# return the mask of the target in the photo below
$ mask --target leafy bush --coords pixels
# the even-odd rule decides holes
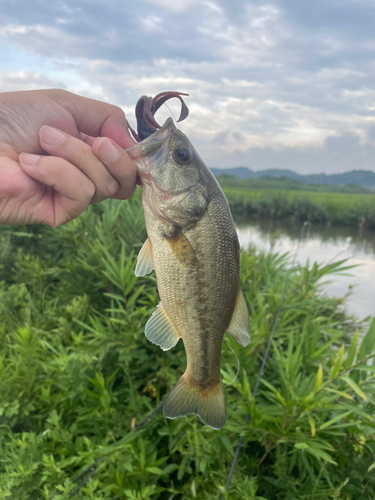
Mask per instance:
[[[289,271],[287,256],[258,253],[252,248],[241,254],[241,282],[250,311],[252,342],[245,350],[229,338],[225,339],[240,359],[240,374],[226,390],[228,421],[220,432],[202,425],[195,415],[167,421],[160,412],[139,432],[130,433],[135,418],[138,424],[164,397],[185,369],[185,355],[182,343],[166,353],[147,341],[142,331],[158,301],[155,277],[134,278],[136,256],[146,236],[139,195],[126,202],[109,201],[89,209],[76,220],[57,229],[42,227],[0,227],[1,282],[0,287],[0,499],[47,499],[60,492],[65,500],[76,486],[71,479],[100,456],[99,471],[74,497],[82,499],[215,499],[222,494],[231,500],[374,499],[375,481],[371,468],[375,455],[374,411],[374,365],[375,321],[363,339],[354,318],[346,317],[339,300],[320,295],[318,280],[346,268],[343,262],[323,267],[294,268],[263,378],[255,400],[251,395]],[[223,343],[222,372],[226,385],[235,377],[236,361],[230,349]],[[245,439],[229,492],[223,488],[240,434]],[[248,412],[251,420],[244,424]],[[119,446],[111,445],[121,438]]]

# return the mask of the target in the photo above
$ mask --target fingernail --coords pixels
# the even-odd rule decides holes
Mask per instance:
[[[22,163],[28,165],[32,166],[36,164],[36,162],[40,159],[40,155],[36,155],[27,153],[23,153],[20,155],[20,159]]]
[[[111,141],[106,138],[102,138],[98,143],[97,150],[98,155],[101,160],[105,163],[110,163],[116,160],[118,156],[119,153],[117,149],[111,142]]]
[[[55,147],[61,144],[65,137],[66,137],[65,134],[54,128],[49,126],[43,126],[40,130],[40,137],[43,142],[49,146],[51,146]]]

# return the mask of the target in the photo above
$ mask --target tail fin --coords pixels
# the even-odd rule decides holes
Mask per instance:
[[[167,397],[163,406],[163,412],[165,417],[170,418],[174,418],[191,414],[195,414],[199,416],[203,423],[214,429],[219,429],[224,425],[226,416],[225,405],[225,399],[222,380],[215,386],[208,388],[203,388],[193,384],[189,383],[188,378],[185,373],[173,388]]]

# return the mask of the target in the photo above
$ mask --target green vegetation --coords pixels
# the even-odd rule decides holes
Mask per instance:
[[[316,185],[325,186],[325,190],[332,188],[334,189],[339,186],[351,185],[361,186],[367,189],[375,190],[375,172],[370,170],[355,170],[338,174],[318,174],[302,175],[290,170],[280,169],[268,169],[260,171],[253,171],[245,167],[219,168],[212,167],[211,170],[215,176],[229,176],[244,180],[252,179],[251,180],[268,178],[288,182],[288,180],[292,180],[296,181],[300,184]]]
[[[218,177],[219,182],[227,188],[251,189],[294,190],[299,191],[322,192],[356,194],[369,194],[375,197],[375,193],[372,189],[367,189],[354,183],[347,184],[343,186],[323,184],[307,184],[285,177],[278,178],[272,177],[266,177],[242,180],[232,176],[224,174]]]
[[[229,500],[316,500],[320,499],[369,500],[375,496],[374,460],[375,452],[374,412],[375,398],[375,320],[361,342],[355,321],[337,307],[343,300],[321,297],[317,280],[346,268],[343,262],[320,267],[294,269],[263,378],[255,401],[251,395],[288,274],[287,256],[257,253],[254,249],[241,254],[241,282],[250,311],[252,342],[245,350],[227,338],[242,363],[238,378],[226,389],[227,423],[220,432],[202,425],[195,415],[168,421],[159,412],[141,432],[129,434],[133,418],[139,422],[161,401],[185,369],[185,356],[182,343],[165,353],[144,338],[144,326],[158,302],[155,277],[135,278],[134,273],[136,255],[145,237],[140,199],[137,195],[127,202],[109,201],[90,208],[76,220],[62,227],[0,228],[0,447],[0,499],[44,500],[61,491],[64,500],[75,487],[70,480],[99,456],[104,456],[97,473],[75,498],[86,499],[203,499],[218,499],[223,492]],[[234,378],[237,364],[232,352],[223,344],[222,373],[226,384]],[[239,435],[245,438],[229,494],[223,490]],[[126,437],[115,449],[113,441]],[[251,416],[249,424],[244,423],[248,411]]]
[[[375,193],[355,185],[339,186],[306,185],[290,179],[258,179],[240,180],[227,176],[222,176],[218,179],[228,199],[233,215],[245,219],[251,217],[288,220],[293,223],[308,221],[312,223],[331,224],[360,227],[371,229],[375,229]]]

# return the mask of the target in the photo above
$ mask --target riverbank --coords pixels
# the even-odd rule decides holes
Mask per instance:
[[[357,193],[355,188],[347,188],[347,192],[337,192],[340,188],[333,186],[332,192],[324,191],[308,190],[310,186],[304,186],[304,190],[298,190],[295,185],[292,189],[280,189],[281,183],[276,180],[269,181],[273,188],[267,188],[267,181],[258,184],[262,187],[252,187],[255,182],[241,181],[219,177],[218,179],[224,191],[230,205],[233,216],[244,218],[255,216],[269,220],[278,219],[292,223],[309,221],[313,223],[339,225],[375,230],[375,194],[369,192]]]
[[[344,498],[374,499],[375,479],[370,469],[375,457],[374,418],[375,379],[372,365],[366,368],[375,346],[375,322],[360,343],[357,322],[338,307],[343,300],[321,295],[319,281],[344,269],[338,264],[295,268],[291,274],[287,257],[251,248],[241,253],[241,285],[249,308],[252,340],[245,349],[226,336],[241,363],[238,377],[235,355],[224,343],[220,368],[226,388],[227,423],[219,432],[202,425],[194,416],[167,420],[159,412],[139,434],[128,432],[158,405],[185,370],[186,359],[182,341],[165,353],[145,338],[144,327],[159,301],[154,274],[139,279],[134,276],[136,256],[146,237],[139,195],[124,203],[112,199],[87,209],[80,217],[61,227],[0,227],[0,413],[1,417],[0,498],[49,498],[61,491],[66,499],[76,486],[71,479],[99,457],[103,457],[95,477],[87,483],[81,496],[108,499],[181,500],[218,498],[222,494],[240,435],[244,440],[228,499],[243,500],[245,491],[252,500]],[[261,383],[255,400],[252,394],[286,282],[288,288]],[[117,448],[111,445],[120,438],[125,438]]]

